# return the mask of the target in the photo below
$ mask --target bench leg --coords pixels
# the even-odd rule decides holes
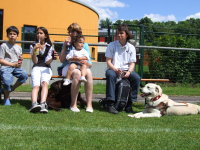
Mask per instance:
[[[2,90],[2,86],[1,79],[0,80],[0,102],[2,99],[2,92],[3,94]]]

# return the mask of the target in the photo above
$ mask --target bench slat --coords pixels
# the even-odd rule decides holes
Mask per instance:
[[[141,81],[145,81],[154,82],[168,82],[171,80],[167,79],[143,79],[145,78],[141,79]],[[106,78],[93,77],[93,80],[106,80]],[[59,76],[52,76],[52,78],[63,78],[65,77]]]
[[[148,82],[168,82],[171,80],[167,79],[148,79],[142,78],[141,81]],[[97,77],[93,77],[93,80],[106,80],[106,78]],[[52,78],[65,78],[63,76],[53,75]],[[30,77],[30,73],[28,76]]]

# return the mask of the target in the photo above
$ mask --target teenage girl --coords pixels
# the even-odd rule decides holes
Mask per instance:
[[[48,111],[46,101],[47,96],[48,92],[48,85],[52,75],[52,71],[50,65],[50,64],[53,60],[52,55],[54,50],[51,42],[49,36],[48,31],[46,28],[42,27],[38,27],[37,29],[36,40],[35,44],[31,45],[30,48],[31,57],[34,65],[33,66],[31,74],[32,84],[33,89],[32,90],[32,106],[29,111],[34,113],[37,112],[48,113]],[[41,87],[41,97],[39,98],[40,102],[40,103],[37,102],[38,98],[38,93],[40,89]]]

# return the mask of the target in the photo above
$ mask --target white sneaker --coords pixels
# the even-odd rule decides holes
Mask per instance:
[[[86,78],[83,76],[81,76],[80,81],[83,82],[87,82]]]
[[[41,105],[41,109],[40,112],[43,113],[48,113],[48,104],[47,106],[46,102],[44,102],[39,105]]]
[[[29,110],[29,112],[35,113],[40,112],[41,108],[41,104],[40,106],[37,102],[33,102],[35,103],[32,103],[32,106]]]
[[[68,79],[64,79],[64,81],[63,85],[66,86],[70,84],[71,82],[72,81]]]
[[[76,107],[77,108],[71,107],[70,106],[70,110],[74,112],[80,112],[80,110]]]
[[[93,113],[93,108],[86,108],[86,112]]]

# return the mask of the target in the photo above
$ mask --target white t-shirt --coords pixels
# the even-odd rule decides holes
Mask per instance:
[[[106,50],[105,56],[112,59],[112,64],[117,68],[119,68],[123,70],[128,70],[129,68],[129,63],[134,62],[136,62],[136,51],[135,47],[131,44],[127,42],[125,46],[122,46],[118,40],[111,42],[108,46]]]
[[[0,45],[0,59],[3,59],[9,62],[12,62],[13,63],[18,61],[20,55],[21,57],[22,53],[22,49],[19,45],[15,44],[14,45],[7,42]],[[1,64],[1,68],[5,68],[10,66],[2,65]]]
[[[88,61],[90,59],[89,56],[88,52],[84,49],[79,50],[73,49],[74,50],[70,50],[69,54],[66,55],[66,59],[69,60],[70,58],[77,57],[87,57]]]

